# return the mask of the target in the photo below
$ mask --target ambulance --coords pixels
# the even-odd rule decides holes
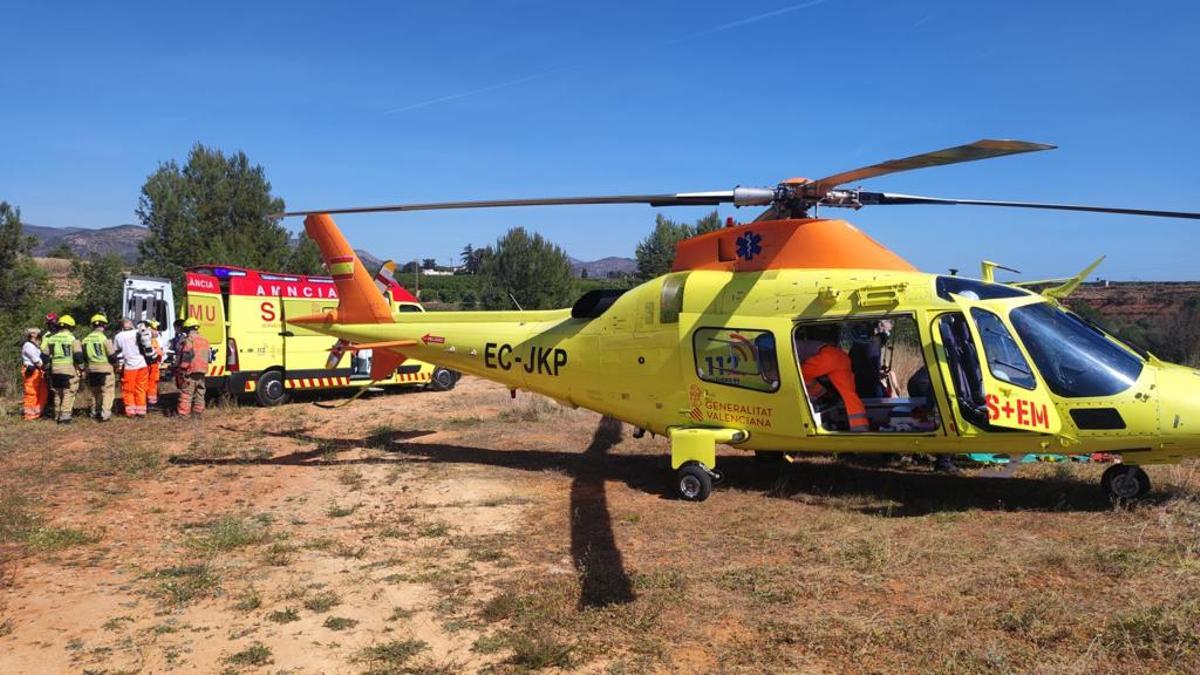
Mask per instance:
[[[224,391],[235,397],[254,398],[262,407],[283,404],[297,391],[365,387],[418,387],[439,390],[453,389],[459,373],[411,359],[378,380],[372,378],[372,353],[368,350],[342,352],[332,339],[289,322],[289,318],[323,313],[335,309],[339,300],[332,277],[272,273],[232,266],[206,265],[186,269],[186,311],[181,315],[199,320],[201,334],[214,346],[214,357],[209,367],[208,382],[211,391]],[[387,265],[375,279],[395,312],[425,312],[414,296],[396,283]],[[137,291],[137,284],[127,283],[126,305]]]

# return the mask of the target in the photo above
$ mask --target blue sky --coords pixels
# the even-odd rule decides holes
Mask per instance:
[[[4,3],[5,55],[0,63],[0,149],[0,198],[21,206],[25,221],[40,225],[98,227],[133,222],[140,185],[160,161],[183,157],[194,142],[247,151],[291,208],[310,208],[449,199],[728,189],[736,185],[768,185],[794,175],[815,177],[885,159],[989,137],[1057,143],[1060,150],[886,177],[864,184],[867,188],[938,196],[1038,200],[1199,211],[1200,6],[1186,1],[961,3],[952,0],[573,3],[528,0],[519,2],[363,3]],[[1023,270],[1025,278],[1072,273],[1100,254],[1110,255],[1099,275],[1115,279],[1200,279],[1195,222],[960,207],[878,207],[844,215],[925,270],[975,269],[985,256]],[[542,232],[580,259],[629,254],[654,221],[653,209],[635,206],[554,208],[343,217],[338,220],[352,242],[385,257],[450,259],[467,243],[486,244],[515,224]],[[703,209],[670,209],[672,218],[695,219]],[[721,213],[751,219],[754,212],[730,208]]]

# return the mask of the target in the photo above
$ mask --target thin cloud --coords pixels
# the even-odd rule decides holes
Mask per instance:
[[[659,45],[667,45],[707,36],[748,25],[793,12],[826,3],[830,0],[809,0],[809,1],[774,10],[764,13],[741,19],[708,29],[686,35],[659,43]]]
[[[444,102],[455,100],[519,85],[528,82],[540,79],[579,67],[580,66],[569,66],[555,69],[496,84],[430,99],[385,111],[384,115],[389,115],[418,109]]]
[[[391,115],[423,108],[445,102],[462,99],[519,85],[583,67],[587,63],[576,63],[511,80],[429,99],[387,110],[383,115]],[[825,3],[830,0],[811,0],[726,23],[718,26],[649,45],[653,47],[666,46],[727,31]]]

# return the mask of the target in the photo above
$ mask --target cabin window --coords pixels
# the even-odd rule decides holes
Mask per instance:
[[[424,312],[423,307],[417,304],[411,303],[403,303],[398,306],[398,312],[403,313]]]
[[[660,297],[660,324],[671,324],[678,323],[683,304],[684,294],[684,288],[687,277],[686,273],[669,275],[663,281]]]
[[[991,312],[976,307],[971,309],[971,315],[980,333],[980,338],[984,348],[987,364],[992,376],[1001,381],[1032,390],[1036,388],[1036,379],[1018,344],[1000,318]]]
[[[804,322],[797,325],[793,335],[796,360],[804,385],[804,393],[819,429],[825,432],[924,433],[936,432],[941,426],[938,404],[916,321],[912,315],[884,315],[875,317],[835,321]]]
[[[1030,296],[1030,292],[1021,288],[962,277],[952,276],[939,276],[936,280],[936,291],[939,297],[945,300],[953,302],[953,294],[961,295],[969,293],[979,300],[1003,299]]]
[[[780,386],[776,341],[771,331],[751,329],[723,328],[700,328],[695,331],[693,341],[696,370],[701,380],[764,392],[775,392]]]

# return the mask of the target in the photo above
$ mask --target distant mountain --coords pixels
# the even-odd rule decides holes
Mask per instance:
[[[138,255],[138,245],[147,235],[147,229],[140,226],[129,224],[97,229],[70,227],[59,228],[22,224],[24,233],[35,236],[38,240],[33,252],[35,256],[44,257],[64,244],[80,257],[87,257],[93,254],[101,255],[115,253],[128,263],[134,262]]]
[[[37,240],[32,254],[37,257],[45,257],[65,244],[77,255],[85,258],[93,254],[101,255],[115,253],[128,263],[134,263],[138,256],[138,244],[148,235],[148,230],[141,226],[129,224],[105,228],[93,229],[74,227],[47,227],[22,223],[22,229],[26,234],[34,236]],[[368,269],[377,269],[383,261],[369,252],[360,249],[356,251]],[[295,247],[298,240],[293,236],[289,243]]]
[[[383,264],[384,260],[363,249],[354,249],[355,252],[367,270],[373,274]]]
[[[23,230],[38,239],[34,249],[34,256],[45,257],[65,243],[75,254],[85,258],[93,254],[100,255],[115,253],[128,263],[134,263],[138,255],[138,245],[148,234],[147,228],[130,224],[98,229],[71,227],[47,227],[23,224]],[[573,270],[578,277],[585,269],[589,278],[631,275],[636,273],[636,264],[633,259],[621,257],[608,257],[592,261],[585,261],[568,257]],[[384,259],[362,249],[355,249],[366,268],[373,271],[379,268]],[[291,242],[294,246],[297,239],[291,238]]]
[[[592,261],[584,261],[568,256],[569,261],[576,276],[581,276],[585,269],[589,278],[603,278],[624,276],[636,274],[637,269],[636,263],[633,259],[622,257],[607,257]]]

